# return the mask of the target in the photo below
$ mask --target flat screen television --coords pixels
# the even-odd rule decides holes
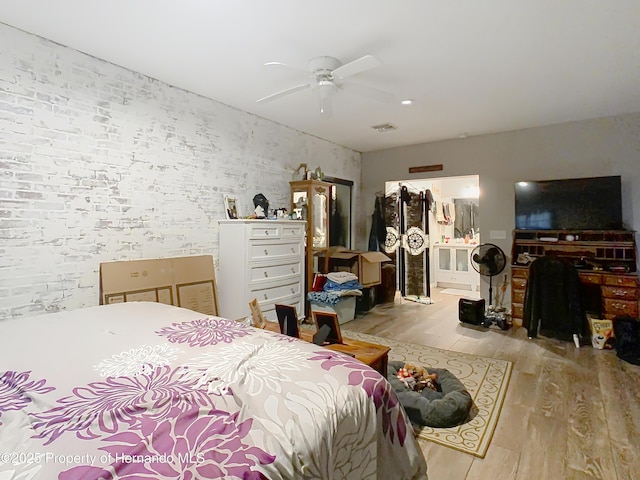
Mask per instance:
[[[515,199],[516,229],[547,230],[622,230],[621,176],[598,177],[537,181],[517,182],[515,186]]]

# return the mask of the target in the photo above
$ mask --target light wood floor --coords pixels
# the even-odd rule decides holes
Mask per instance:
[[[404,341],[495,358],[510,360],[514,367],[507,394],[496,430],[484,460],[427,441],[419,440],[428,464],[430,480],[507,480],[572,479],[640,480],[640,367],[619,360],[614,351],[603,351],[584,346],[578,350],[572,343],[548,339],[527,339],[525,328],[513,328],[507,331],[465,325],[457,321],[457,297],[441,293],[441,288],[432,292],[433,305],[426,305],[408,301],[378,305],[341,328]]]

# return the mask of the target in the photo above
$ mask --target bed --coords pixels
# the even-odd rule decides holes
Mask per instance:
[[[373,370],[349,356],[299,340],[232,321],[158,303],[133,302],[0,321],[0,478],[13,480],[184,479],[426,479],[426,463],[405,414],[388,382]]]

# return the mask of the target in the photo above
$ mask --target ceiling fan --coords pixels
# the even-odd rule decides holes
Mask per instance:
[[[347,90],[354,93],[383,102],[391,102],[395,99],[392,94],[366,85],[343,82],[347,78],[382,65],[373,55],[366,55],[345,64],[333,57],[323,56],[313,58],[308,62],[307,71],[279,62],[268,62],[264,66],[280,66],[296,70],[303,73],[311,78],[307,83],[296,85],[258,99],[255,103],[263,103],[306,89],[311,89],[318,95],[320,113],[325,116],[332,116],[332,98],[340,90]]]

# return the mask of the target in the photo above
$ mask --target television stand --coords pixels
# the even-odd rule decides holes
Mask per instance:
[[[625,230],[513,230],[511,281],[512,317],[514,324],[522,326],[523,311],[529,263],[539,257],[546,255],[553,255],[571,262],[577,268],[581,286],[581,300],[585,311],[595,314],[600,318],[611,319],[619,315],[638,317],[640,292],[638,276],[636,269],[636,249],[634,232]]]

